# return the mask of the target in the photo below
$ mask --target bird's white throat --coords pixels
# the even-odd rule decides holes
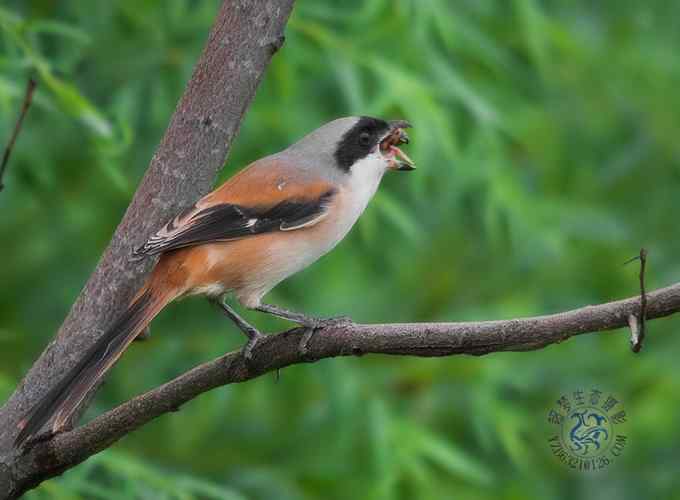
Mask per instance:
[[[352,225],[363,212],[376,192],[383,176],[387,169],[387,161],[380,153],[376,151],[355,163],[351,168],[347,182],[348,193],[352,200],[352,207],[355,213]]]

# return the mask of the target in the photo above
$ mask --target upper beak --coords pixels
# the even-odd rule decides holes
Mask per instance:
[[[389,122],[392,130],[387,137],[389,140],[389,148],[393,151],[394,157],[390,163],[389,169],[403,171],[410,171],[415,169],[416,167],[414,163],[398,146],[402,144],[409,144],[410,139],[404,128],[411,128],[411,124],[404,120],[396,120]]]
[[[396,129],[398,128],[403,129],[408,128],[412,128],[412,126],[408,121],[404,120],[393,120],[389,122],[389,124],[392,129]]]

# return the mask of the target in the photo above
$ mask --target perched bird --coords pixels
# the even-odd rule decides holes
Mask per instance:
[[[281,281],[308,266],[335,247],[351,229],[375,193],[385,172],[389,170],[412,171],[415,165],[397,146],[410,141],[404,129],[411,126],[405,120],[389,121],[367,117],[346,117],[329,122],[281,152],[256,161],[176,217],[133,253],[138,257],[161,255],[147,281],[124,312],[83,356],[80,362],[22,419],[16,445],[20,446],[39,432],[49,421],[52,433],[62,430],[84,397],[118,359],[127,347],[168,303],[180,297],[203,294],[219,305],[249,339],[241,352],[248,361],[261,334],[234,311],[224,300],[225,294],[232,293],[244,307],[272,314],[311,328],[319,326],[321,320],[261,302],[262,297]]]

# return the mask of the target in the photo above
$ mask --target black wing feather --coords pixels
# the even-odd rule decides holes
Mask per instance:
[[[181,248],[218,241],[226,241],[274,231],[284,231],[304,226],[323,213],[336,190],[329,190],[316,200],[287,200],[270,207],[246,207],[234,204],[220,204],[209,207],[197,213],[184,230],[166,235],[160,234],[152,237],[142,246],[135,250],[135,255],[142,256],[154,255]],[[167,231],[174,231],[174,221],[166,225]]]

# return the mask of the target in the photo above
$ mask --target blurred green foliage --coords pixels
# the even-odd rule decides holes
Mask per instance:
[[[621,266],[643,246],[650,250],[649,285],[656,288],[679,280],[680,89],[680,3],[660,1],[421,0],[299,1],[288,27],[286,47],[273,60],[221,177],[226,178],[253,159],[276,151],[333,117],[356,113],[411,120],[415,126],[409,153],[421,167],[413,175],[389,175],[373,203],[351,235],[330,256],[272,291],[271,302],[322,315],[348,314],[363,322],[494,319],[546,313],[636,294],[637,265]],[[360,359],[337,359],[285,369],[278,384],[272,376],[211,392],[143,428],[112,448],[30,494],[27,498],[82,498],[369,499],[679,498],[680,438],[680,321],[674,319],[651,322],[648,342],[641,356],[629,353],[626,332],[585,336],[537,352],[431,359],[368,356]],[[152,155],[200,51],[217,8],[218,1],[165,1],[7,0],[0,5],[0,138],[10,137],[28,73],[41,82],[16,147],[0,199],[0,397],[5,398],[59,326],[108,241]],[[203,300],[188,300],[170,307],[153,323],[151,340],[128,351],[97,397],[90,416],[241,344],[241,335]],[[561,394],[582,387],[615,392],[626,405],[629,444],[620,460],[603,472],[572,473],[549,453],[547,413]],[[260,315],[247,316],[265,330],[281,330],[286,324]]]

